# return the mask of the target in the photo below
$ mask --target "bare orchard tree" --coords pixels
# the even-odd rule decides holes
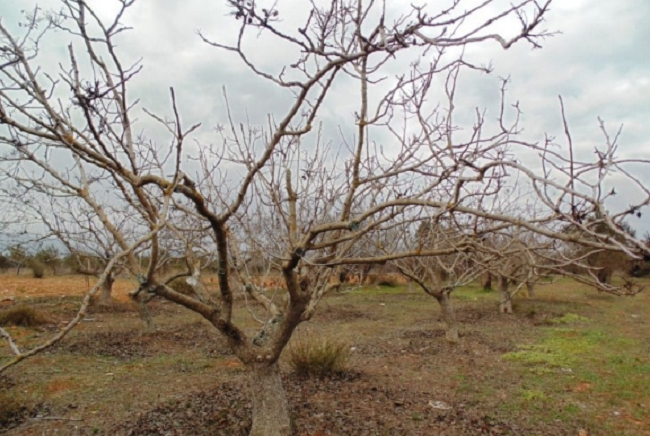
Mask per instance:
[[[606,198],[599,189],[610,173],[629,163],[618,160],[614,143],[608,143],[594,162],[580,162],[580,171],[573,171],[574,159],[548,143],[540,145],[519,140],[518,112],[502,109],[495,126],[487,126],[485,115],[478,110],[472,127],[462,132],[456,122],[455,92],[461,71],[486,71],[462,58],[462,49],[471,45],[498,44],[506,49],[522,40],[536,47],[547,34],[540,28],[551,1],[520,0],[488,16],[492,1],[475,6],[459,0],[445,10],[411,6],[401,15],[391,15],[384,1],[334,0],[321,5],[310,1],[297,30],[287,30],[272,2],[229,0],[225,2],[240,28],[228,44],[201,32],[208,49],[235,54],[260,81],[293,97],[283,112],[271,115],[266,122],[238,122],[225,98],[229,121],[219,128],[221,145],[200,144],[188,159],[187,139],[200,125],[183,127],[174,89],[170,91],[171,108],[168,116],[146,111],[170,136],[166,146],[137,133],[139,109],[127,89],[141,66],[122,63],[116,41],[129,37],[121,21],[134,1],[116,0],[117,14],[106,22],[83,0],[61,0],[62,12],[43,17],[35,10],[16,34],[0,23],[0,177],[49,195],[75,198],[89,208],[119,248],[89,295],[93,294],[121,261],[141,284],[133,296],[143,302],[153,297],[165,298],[201,315],[226,337],[234,353],[251,372],[254,436],[283,436],[291,434],[289,408],[277,362],[299,323],[309,320],[323,296],[339,285],[340,269],[350,265],[377,264],[406,258],[450,255],[467,247],[463,241],[448,247],[427,247],[389,252],[368,246],[386,240],[385,235],[435,213],[477,216],[506,228],[514,225],[556,239],[635,254],[644,244],[631,237],[614,241],[580,219],[583,213],[602,209]],[[512,214],[490,212],[474,199],[490,182],[496,190],[514,172],[530,182],[545,208],[545,214],[529,221]],[[194,288],[196,297],[175,292],[161,268],[163,232],[185,250],[192,271],[187,283]],[[247,53],[250,36],[266,39],[285,53],[295,53],[296,60],[273,72],[258,64]],[[73,40],[59,69],[40,64],[40,43],[57,29]],[[340,112],[336,84],[356,91],[344,97],[356,105],[341,128],[341,146],[331,142],[326,114]],[[190,247],[198,245],[212,246],[217,263],[218,295],[209,294],[201,281],[200,257]],[[266,292],[253,274],[252,260],[261,256],[282,280],[276,291]],[[73,322],[48,343],[23,354],[14,340],[2,329],[16,357],[0,371],[45,348],[75,326]],[[115,224],[114,206],[138,224],[136,232],[126,232]],[[535,149],[542,172],[522,166],[518,153]],[[548,224],[562,218],[575,223],[582,233],[558,233]],[[508,38],[499,34],[500,24],[513,19],[520,27]],[[600,221],[613,228],[631,210],[603,216]],[[423,57],[427,60],[403,65],[397,77],[389,73],[397,61]],[[249,314],[261,322],[257,329],[247,329],[241,319]],[[194,220],[202,234],[188,236],[183,223]],[[264,311],[234,310],[254,300]],[[142,266],[133,251],[147,249],[148,263]],[[646,195],[634,207],[649,203]]]
[[[409,231],[413,227],[402,229],[399,233],[398,244],[403,244],[415,250],[427,250],[433,248],[453,248],[457,250],[449,255],[433,256],[421,256],[405,259],[396,260],[395,263],[401,274],[418,284],[427,294],[436,299],[440,307],[443,319],[446,325],[446,340],[454,344],[459,341],[458,325],[451,298],[453,291],[472,282],[486,271],[473,260],[473,254],[481,247],[480,238],[473,232],[474,228],[470,223],[460,223],[452,212],[443,215],[435,215],[424,219],[416,224],[415,232]]]

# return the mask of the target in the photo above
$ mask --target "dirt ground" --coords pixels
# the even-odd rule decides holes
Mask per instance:
[[[281,362],[297,436],[395,435],[448,436],[493,435],[650,436],[650,298],[644,294],[626,299],[607,296],[565,280],[550,286],[540,287],[536,300],[516,298],[514,315],[497,314],[497,295],[471,287],[455,293],[455,304],[461,327],[461,344],[446,344],[438,307],[433,299],[407,287],[373,287],[325,298],[313,320],[300,326],[295,338],[329,336],[346,340],[352,351],[347,373],[323,380],[297,379],[285,361]],[[124,279],[116,287],[119,303],[111,310],[93,310],[84,323],[55,347],[9,370],[0,380],[0,422],[3,397],[19,404],[0,427],[0,433],[13,436],[60,435],[246,435],[251,422],[246,372],[217,333],[197,316],[167,303],[155,302],[152,307],[155,329],[148,330],[136,309],[124,297],[132,285]],[[7,327],[25,349],[53,335],[59,322],[72,316],[86,287],[84,277],[68,277],[39,280],[0,276],[0,300],[11,297],[11,305],[26,305],[48,313],[54,321],[49,325],[35,328]],[[9,358],[8,347],[0,344],[0,365]],[[246,310],[234,314],[243,318]]]

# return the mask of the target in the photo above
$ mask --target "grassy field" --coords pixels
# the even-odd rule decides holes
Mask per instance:
[[[514,435],[635,436],[650,435],[650,297],[643,293],[633,298],[619,298],[602,294],[568,280],[538,288],[537,299],[516,298],[514,315],[497,314],[498,295],[473,287],[461,289],[454,295],[462,342],[457,345],[446,344],[437,304],[432,298],[407,286],[365,288],[326,297],[313,320],[300,326],[294,339],[333,337],[346,341],[353,350],[347,375],[325,380],[297,380],[284,361],[285,380],[299,435]],[[95,311],[59,345],[0,376],[0,433],[13,435],[244,435],[248,418],[244,370],[216,333],[198,317],[170,304],[156,302],[152,308],[156,329],[147,330],[137,311],[122,297],[132,285],[122,280],[116,289],[120,302],[112,310]],[[85,288],[84,278],[31,279],[0,276],[0,298],[15,297],[12,307],[26,305],[48,314],[50,324],[35,328],[7,327],[24,344],[37,343],[52,335],[58,323],[71,317]],[[9,349],[2,343],[0,364],[9,357]]]

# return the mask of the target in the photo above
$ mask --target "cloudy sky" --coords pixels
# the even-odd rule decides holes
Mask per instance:
[[[530,45],[521,43],[506,51],[493,41],[467,50],[467,57],[479,63],[492,63],[494,70],[490,76],[469,75],[461,77],[459,102],[469,108],[479,107],[494,111],[499,95],[499,77],[510,76],[509,99],[520,103],[526,136],[534,140],[542,140],[545,132],[561,137],[561,124],[558,95],[563,96],[574,141],[586,153],[590,153],[595,145],[603,142],[597,118],[602,117],[612,132],[622,125],[621,153],[630,156],[650,156],[650,2],[645,0],[554,0],[544,27],[561,33],[542,41],[542,50],[532,50]],[[131,95],[141,98],[141,105],[160,113],[169,113],[169,86],[175,86],[185,123],[203,122],[203,127],[196,137],[205,143],[213,140],[213,127],[225,120],[222,89],[227,89],[237,115],[247,114],[254,119],[262,119],[266,113],[283,113],[292,97],[251,74],[234,55],[206,46],[196,34],[199,29],[209,38],[225,42],[232,41],[239,23],[228,16],[224,0],[138,0],[123,21],[134,29],[120,38],[118,49],[125,59],[142,59],[143,71],[133,82]],[[292,58],[292,53],[282,49],[266,38],[250,38],[247,49],[257,63],[272,72],[276,72]],[[57,7],[57,0],[0,0],[0,14],[3,24],[11,26],[18,20],[21,10],[30,10],[37,4],[44,9]],[[345,89],[338,89],[336,111],[323,112],[323,119],[333,125],[351,122],[357,103],[350,102]],[[276,0],[284,28],[295,29],[308,4],[307,0]],[[63,58],[69,37],[62,35],[48,40],[43,57],[54,65]],[[88,0],[103,14],[109,15],[115,2],[108,0]],[[642,232],[650,230],[650,209],[645,216],[630,223]],[[388,7],[395,12],[412,3],[406,0],[391,0]],[[626,198],[620,195],[618,201],[625,204]]]

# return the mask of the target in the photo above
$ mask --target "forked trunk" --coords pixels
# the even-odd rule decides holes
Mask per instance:
[[[99,305],[104,306],[110,306],[112,303],[112,291],[113,285],[115,280],[112,275],[108,275],[101,288],[99,296]]]
[[[440,305],[444,321],[446,325],[446,338],[449,343],[457,343],[459,339],[458,327],[454,309],[449,292],[443,292],[435,297]]]
[[[509,292],[509,280],[503,276],[499,276],[498,283],[499,292],[500,296],[500,304],[499,309],[501,313],[513,313],[512,305],[511,301],[512,297]]]
[[[528,296],[530,299],[534,299],[535,297],[535,283],[532,281],[528,281],[527,280],[526,285]]]
[[[253,364],[250,369],[251,373],[251,385],[250,385],[253,409],[253,423],[249,436],[290,436],[292,432],[290,418],[288,401],[283,386],[279,369],[277,364],[267,365]]]

